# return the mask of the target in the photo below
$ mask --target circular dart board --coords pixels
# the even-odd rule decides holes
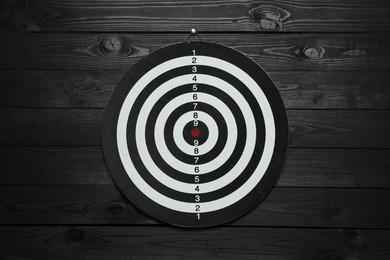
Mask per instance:
[[[135,206],[158,220],[178,226],[195,227],[211,226],[227,222],[240,216],[256,206],[266,195],[278,179],[286,156],[288,144],[288,121],[282,100],[274,84],[265,72],[253,61],[241,53],[221,45],[203,42],[185,42],[162,48],[145,57],[132,67],[116,88],[108,104],[104,118],[103,133],[103,145],[105,158],[114,181],[123,193]]]

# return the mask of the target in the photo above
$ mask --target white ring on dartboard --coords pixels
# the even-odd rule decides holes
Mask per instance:
[[[177,191],[194,194],[208,193],[224,187],[236,179],[245,168],[250,160],[255,146],[255,142],[251,142],[248,138],[255,139],[256,137],[255,120],[249,106],[245,103],[242,103],[243,113],[246,117],[246,125],[248,133],[246,139],[246,145],[243,152],[238,161],[231,170],[219,178],[209,182],[197,184],[200,191],[194,191],[194,184],[180,182],[166,175],[156,164],[149,154],[144,133],[147,126],[147,119],[145,115],[149,114],[152,106],[161,95],[165,94],[165,91],[169,91],[172,84],[170,80],[160,86],[161,91],[149,95],[139,113],[139,119],[136,124],[136,138],[137,146],[142,152],[142,161],[149,173],[158,181],[168,187]],[[216,170],[227,161],[234,149],[237,138],[237,130],[234,117],[228,107],[221,101],[215,97],[206,93],[198,92],[199,101],[206,100],[219,110],[225,112],[226,120],[231,122],[229,130],[227,145],[221,154],[211,161],[204,164],[196,165],[202,169],[208,169],[205,171],[200,170],[197,174],[193,171],[194,165],[184,163],[178,160],[171,154],[163,141],[164,132],[157,131],[156,138],[156,145],[165,161],[170,165],[174,165],[176,170],[189,174],[196,175],[201,175]],[[174,108],[186,102],[192,95],[192,93],[186,93],[175,98],[168,103],[161,112],[163,115],[156,121],[156,125],[161,125],[166,119]],[[199,80],[201,83],[203,78],[205,81],[214,83],[218,85],[222,84],[237,98],[238,102],[244,102],[242,95],[232,86],[226,82],[214,77],[207,75],[202,75]],[[189,76],[184,75],[171,80],[180,83],[182,79]]]
[[[155,127],[155,140],[157,149],[164,161],[179,171],[187,174],[198,175],[209,173],[217,169],[227,161],[233,152],[234,150],[237,139],[237,126],[235,122],[235,119],[229,108],[222,101],[211,95],[199,92],[197,93],[199,102],[201,101],[205,103],[211,104],[220,111],[224,111],[222,114],[226,122],[228,122],[228,137],[223,151],[214,159],[206,163],[197,165],[202,169],[208,169],[197,173],[193,172],[193,165],[185,163],[179,160],[171,154],[164,140],[164,127],[159,128]],[[186,103],[191,102],[192,93],[185,93],[171,100],[161,111],[156,121],[156,125],[163,125],[170,114],[176,107]],[[147,119],[142,119],[142,116],[140,116],[141,120],[137,122],[136,129],[136,134],[137,146],[140,149],[147,149],[145,135],[144,136]],[[155,95],[153,93],[149,96],[152,100],[146,100],[141,110],[140,115],[149,115],[151,109],[150,105],[154,104],[159,97],[159,93]],[[144,152],[145,157],[141,157],[146,167],[155,165],[154,161],[151,157],[148,152]],[[166,85],[162,84],[160,88],[168,87],[172,84],[169,80]],[[251,152],[248,150],[245,154],[245,149],[243,154],[250,158]],[[155,168],[147,170],[152,171],[158,170]],[[180,77],[184,78],[184,79],[189,77],[186,75]],[[202,81],[203,77],[199,77],[199,81]],[[254,129],[255,125],[254,124],[250,126]],[[205,80],[211,79],[205,76]],[[200,154],[203,150],[199,148]],[[254,119],[250,122],[254,123]],[[209,130],[209,135],[212,133]],[[252,147],[247,148],[251,149]]]
[[[196,156],[200,156],[210,151],[214,146],[217,142],[218,134],[219,132],[218,127],[215,121],[211,116],[206,113],[202,111],[197,110],[193,110],[186,113],[179,117],[176,122],[173,128],[173,134],[174,140],[177,146],[183,152],[189,155],[194,155],[194,146],[200,150]],[[206,141],[202,144],[198,145],[190,144],[184,139],[183,132],[184,127],[189,123],[194,121],[193,113],[197,113],[198,116],[196,120],[205,123],[209,130],[209,135]],[[164,138],[164,131],[160,129],[157,125],[159,125],[157,120],[156,126],[155,133],[155,138],[157,147],[161,147],[156,142],[161,142],[161,138]],[[163,124],[167,120],[162,119]]]
[[[221,114],[226,124],[228,134],[225,146],[226,150],[223,151],[222,157],[230,156],[234,150],[237,138],[237,126],[235,118],[228,106],[222,101],[214,96],[204,92],[196,92],[198,98],[196,103],[212,104],[213,107],[218,111],[224,111],[224,114]],[[168,120],[168,118],[177,107],[186,104],[190,104],[195,101],[192,99],[194,92],[188,92],[177,97],[168,102],[163,108],[156,119],[156,126],[160,124],[165,124]],[[156,138],[156,146],[161,155],[171,154],[168,150],[166,143],[161,141],[164,129],[156,128],[156,131],[160,131],[159,139]],[[215,133],[209,129],[209,135],[208,140],[212,140],[213,144],[217,143],[218,132]],[[199,152],[196,156],[204,155],[209,149],[208,147],[202,148],[199,144]],[[181,149],[186,149],[186,153],[192,155],[189,149],[179,146],[177,142],[176,145]],[[168,86],[175,83],[175,78],[168,82]],[[184,75],[180,80],[186,79],[192,75]],[[189,113],[199,112],[199,110],[191,110]],[[198,84],[201,84],[202,80],[198,79]],[[182,133],[180,137],[174,136],[174,138],[182,138]],[[158,99],[158,96],[154,96],[154,99]],[[219,131],[218,130],[217,124],[215,130]],[[148,115],[151,111],[147,111]],[[189,146],[189,145],[186,141],[186,145]],[[199,117],[198,120],[202,121]],[[179,132],[175,133],[179,135]],[[214,147],[210,147],[211,150]],[[177,162],[181,163],[183,162],[179,161]]]
[[[198,84],[200,92],[219,98],[227,107],[226,111],[234,111],[234,119],[237,126],[244,126],[237,128],[238,134],[234,150],[229,158],[227,163],[222,165],[221,167],[201,178],[199,182],[204,183],[218,178],[227,173],[238,161],[245,147],[246,132],[245,121],[244,117],[237,103],[223,91],[215,87],[205,84]],[[175,97],[172,93],[178,93],[176,96],[191,92],[187,87],[187,91],[182,91],[186,87],[182,86],[172,90],[160,98],[151,111],[147,123],[148,126],[146,136],[146,140],[150,154],[153,159],[164,172],[171,177],[187,183],[193,183],[194,179],[187,174],[185,178],[182,173],[173,168],[166,163],[157,150],[154,134],[155,123],[162,108]],[[215,119],[220,130],[216,146],[208,153],[199,157],[198,164],[209,162],[221,154],[226,144],[228,133],[228,126],[223,116],[218,109],[211,105],[203,102],[198,102],[197,109],[207,113]],[[168,148],[172,154],[179,160],[189,164],[194,164],[194,157],[183,153],[176,145],[173,139],[173,127],[178,117],[183,113],[190,111],[194,108],[192,103],[187,103],[177,107],[168,118],[165,127],[165,141]],[[262,153],[264,141],[264,132],[263,119],[261,115],[261,122],[260,136],[261,148],[260,157]],[[188,140],[186,135],[190,135],[190,130],[191,122],[185,127],[187,128],[183,135],[186,141],[190,144],[193,142],[193,138]],[[135,113],[138,114],[144,101],[144,98],[137,108]],[[235,79],[236,88],[239,89],[242,83]],[[257,104],[257,114],[261,114],[260,108]],[[150,95],[154,88],[148,92],[145,98]],[[147,172],[147,170],[143,165],[144,170],[140,169],[138,171]],[[130,132],[135,133],[135,124]],[[134,138],[132,142],[136,143],[134,134],[132,134]],[[253,97],[252,102],[256,102]],[[209,132],[207,128],[207,137]]]
[[[235,65],[220,59],[206,56],[197,56],[197,65],[211,66],[218,68],[223,68],[242,81],[253,94],[262,110],[265,124],[265,135],[266,135],[263,154],[254,172],[251,176],[244,184],[228,195],[213,201],[188,203],[172,199],[163,195],[148,185],[139,174],[132,174],[137,172],[130,157],[127,145],[126,131],[128,116],[135,100],[146,85],[152,80],[163,73],[171,69],[176,68],[178,64],[188,64],[188,60],[193,56],[187,56],[172,59],[158,65],[143,75],[135,84],[129,92],[125,99],[119,114],[117,128],[117,143],[119,155],[126,171],[129,177],[139,190],[156,203],[173,210],[190,213],[205,213],[215,211],[229,206],[240,200],[255,188],[266,171],[273,155],[275,140],[275,124],[272,110],[265,95],[256,82],[244,71]],[[194,204],[199,205],[200,211],[195,211]],[[143,151],[140,151],[141,158]]]
[[[200,172],[194,172],[194,166],[183,162],[174,157],[170,152],[164,141],[164,127],[159,127],[155,129],[155,138],[156,146],[163,159],[177,170],[186,174],[199,175],[205,174],[213,171],[217,169],[227,161],[234,150],[237,139],[237,126],[233,115],[228,107],[220,100],[210,94],[198,92],[198,101],[211,104],[222,113],[228,126],[228,138],[226,145],[221,154],[209,162],[196,165],[200,168]],[[255,142],[251,142],[248,138],[256,139],[256,124],[252,111],[239,91],[228,83],[218,78],[208,75],[201,74],[197,76],[199,83],[209,82],[215,86],[224,86],[224,91],[231,96],[235,97],[236,101],[240,103],[240,107],[244,116],[247,130],[246,144],[239,160],[230,171],[220,178],[210,183],[198,184],[201,191],[205,190],[204,186],[214,187],[214,190],[225,186],[238,177],[248,164],[255,148]],[[178,184],[183,182],[176,182],[176,185],[171,185],[171,182],[165,182],[165,173],[161,171],[149,154],[144,133],[147,126],[147,116],[157,100],[174,86],[182,84],[186,79],[190,79],[193,75],[184,75],[167,81],[158,88],[161,91],[155,91],[149,95],[139,113],[139,118],[136,124],[136,138],[137,146],[140,151],[144,151],[141,158],[148,171],[160,182],[173,189],[179,190]],[[179,96],[170,101],[162,110],[156,122],[158,126],[163,125],[167,118],[176,107],[191,101],[192,93],[187,93]],[[191,193],[187,189],[182,192]],[[192,191],[194,194],[199,192]]]
[[[159,113],[174,96],[172,93],[188,93],[188,86],[186,92],[182,91],[182,86],[174,88],[160,98],[152,109],[147,120],[146,137],[149,151],[153,159],[163,172],[174,179],[188,183],[200,182],[205,183],[219,178],[231,170],[240,158],[245,147],[246,133],[245,120],[239,107],[235,101],[227,94],[218,88],[210,86],[206,84],[197,84],[201,86],[198,90],[222,99],[225,104],[235,111],[234,117],[241,126],[239,130],[241,137],[237,139],[235,148],[233,154],[229,157],[228,161],[219,168],[207,175],[198,176],[192,177],[190,182],[188,179],[191,175],[187,175],[184,181],[181,173],[175,169],[168,169],[161,165],[163,160],[162,157],[156,158],[157,150],[154,134],[154,128]],[[228,194],[237,187],[241,186],[250,176],[261,157],[263,151],[264,137],[264,128],[262,115],[256,119],[261,121],[256,123],[260,138],[255,138],[256,148],[253,153],[249,162],[244,170],[245,172],[225,186],[211,192],[202,194],[202,201],[204,202],[213,200],[215,198],[222,197]],[[141,163],[135,166],[143,168],[137,168],[144,179],[152,188],[171,198],[189,202],[193,202],[193,193],[184,193],[167,187],[151,176],[143,163]],[[177,146],[173,141],[173,126],[180,114],[181,108],[186,107],[183,112],[191,111],[192,103],[187,103],[177,107],[171,114],[166,123],[170,125],[165,127],[170,130],[165,129],[165,137],[168,146],[168,138],[171,146]],[[153,91],[155,87],[149,89],[147,95],[143,95],[144,99],[136,101],[138,105],[134,112],[130,113],[138,115],[131,122],[136,122],[140,110],[145,100]],[[251,93],[247,91],[248,99],[255,103],[251,104],[251,108],[256,110],[256,115],[262,114],[260,108]],[[203,102],[200,102],[198,108],[207,113],[213,110],[218,111],[218,109]],[[219,114],[218,119],[224,126],[225,136],[222,146],[226,143],[227,137],[227,128],[226,123],[221,114]],[[235,78],[232,82],[238,89],[247,88]],[[134,131],[137,124],[133,124],[130,133],[132,139],[131,144],[136,142]],[[136,161],[140,161],[136,148],[133,153]],[[223,147],[221,147],[219,153],[209,160],[205,160],[205,162],[210,161],[222,151]],[[225,75],[231,80],[234,77]],[[172,171],[175,171],[175,176],[172,175]],[[185,161],[188,163],[193,164],[192,159],[191,162]],[[161,87],[161,81],[157,84]],[[218,89],[217,93],[213,92]],[[151,148],[150,144],[154,144]],[[238,149],[239,153],[235,153]],[[251,166],[251,170],[247,169]],[[215,117],[216,115],[212,112]]]
[[[207,153],[200,156],[196,163],[194,160],[194,155],[189,155],[183,152],[177,145],[174,139],[173,132],[177,120],[182,114],[193,110],[193,103],[188,103],[178,106],[167,119],[164,132],[165,142],[167,147],[172,155],[179,160],[189,164],[197,164],[209,162],[218,156],[223,150],[226,144],[228,133],[228,128],[223,116],[215,107],[203,102],[198,102],[198,110],[210,115],[217,124],[218,130],[218,137],[215,146]],[[154,131],[156,121],[160,111],[168,101],[164,103],[160,100],[165,98],[167,94],[159,100],[159,101],[152,110],[147,122],[148,130],[145,134],[148,148],[151,155],[154,161],[158,162],[159,167],[165,172],[172,177],[184,181],[181,177],[182,173],[176,170],[167,164],[161,156],[157,149],[155,140]],[[183,128],[182,136],[188,145],[192,145],[198,139],[198,145],[202,144],[208,140],[209,130],[207,126],[201,121],[191,121]],[[237,142],[231,157],[235,156],[234,162],[231,167],[235,164],[244,148],[243,145],[243,139],[245,141],[246,129],[239,128]],[[231,98],[232,103],[228,103],[225,96],[222,101],[230,107],[235,108],[235,112],[234,116],[236,121],[242,123],[238,125],[244,125],[244,118],[236,103]],[[193,129],[197,132],[198,136],[194,136]],[[210,94],[206,88],[202,92]],[[188,182],[193,182],[193,178],[189,181],[189,178],[185,178]],[[135,126],[132,130],[128,129],[128,131],[135,132]],[[212,179],[210,174],[208,180]],[[172,92],[176,92],[175,88]],[[139,106],[138,111],[141,110]]]

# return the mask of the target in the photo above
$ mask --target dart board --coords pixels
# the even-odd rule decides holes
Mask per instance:
[[[105,113],[103,127],[103,148],[106,161],[114,181],[124,195],[135,206],[157,220],[174,225],[186,227],[203,227],[217,225],[235,219],[252,209],[268,194],[278,178],[286,156],[288,144],[288,121],[282,100],[274,84],[267,74],[252,60],[240,52],[218,44],[203,42],[183,42],[159,49],[146,56],[133,66],[119,83],[110,99]]]

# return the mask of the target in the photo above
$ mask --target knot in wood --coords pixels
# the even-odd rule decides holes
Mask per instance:
[[[342,211],[340,207],[338,207],[340,206],[336,204],[332,204],[330,205],[325,207],[324,210],[324,215],[327,217],[333,218],[338,216],[340,215]]]
[[[281,26],[281,23],[276,15],[272,13],[264,13],[262,17],[260,19],[260,23],[259,21],[260,27],[261,29],[267,31],[276,31],[280,30]]]
[[[324,48],[320,46],[315,45],[313,46],[308,46],[304,47],[302,51],[304,55],[307,59],[317,60],[322,58],[325,52],[325,50]]]
[[[84,231],[77,228],[72,228],[67,231],[67,235],[71,241],[76,242],[80,242],[84,240],[85,236],[85,235]]]
[[[347,237],[349,241],[348,243],[353,246],[356,247],[360,247],[364,245],[365,245],[364,240],[364,234],[359,230],[343,230],[343,234]]]
[[[101,50],[103,53],[122,54],[126,53],[131,53],[131,49],[126,43],[125,39],[121,38],[123,37],[112,36],[108,36],[102,40],[101,47],[102,47]]]
[[[256,8],[254,8],[249,11],[249,15],[252,17],[253,21],[257,23],[260,29],[260,30],[267,31],[279,31],[283,29],[283,20],[290,16],[290,13],[285,10],[282,9],[275,6],[267,5],[263,5]]]

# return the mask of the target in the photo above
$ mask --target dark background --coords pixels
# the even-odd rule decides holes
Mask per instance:
[[[0,208],[0,259],[283,259],[355,260],[362,259],[390,259],[390,2],[386,0],[264,1],[204,1],[22,0],[0,0],[0,7]],[[204,40],[226,45],[245,53],[265,69],[274,80],[285,102],[290,123],[291,143],[286,165],[276,186],[262,203],[244,217],[222,226],[198,230],[177,228],[159,223],[135,209],[120,193],[113,183],[104,161],[101,146],[101,127],[105,106],[115,86],[130,67],[151,51],[172,43],[185,41],[192,27],[196,28]]]

